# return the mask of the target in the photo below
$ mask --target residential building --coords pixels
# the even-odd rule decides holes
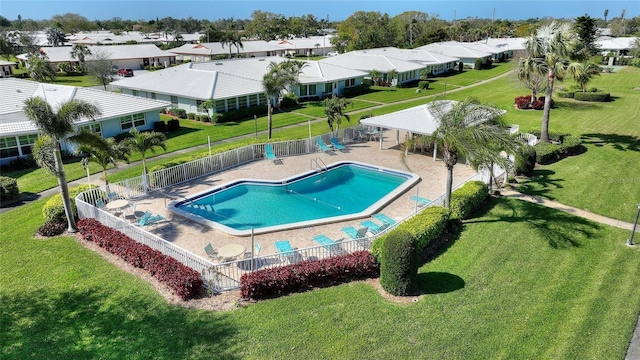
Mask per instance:
[[[235,58],[239,52],[240,57],[256,57],[283,56],[286,50],[284,47],[278,46],[265,41],[258,40],[252,41],[242,41],[242,46],[238,47],[220,42],[213,42],[194,44],[186,44],[179,47],[168,50],[168,52],[175,54],[176,58],[181,61],[204,62],[228,57],[230,54]]]
[[[476,59],[480,59],[483,65],[490,64],[500,51],[499,49],[493,49],[493,51],[485,46],[480,46],[476,43],[466,43],[454,41],[448,41],[429,44],[416,48],[419,50],[425,50],[431,52],[457,58],[467,67],[474,68]]]

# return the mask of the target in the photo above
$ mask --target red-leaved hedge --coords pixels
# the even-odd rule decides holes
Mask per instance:
[[[349,254],[317,260],[309,260],[286,266],[265,269],[243,274],[240,280],[240,286],[241,296],[245,299],[252,299],[256,300],[270,298],[310,289],[316,286],[346,282],[353,280],[379,276],[379,265],[373,256],[367,251],[360,251]]]
[[[147,270],[154,277],[171,288],[181,299],[186,300],[203,293],[204,285],[200,273],[186,266],[169,256],[164,255],[160,252],[135,241],[126,235],[114,229],[105,226],[95,219],[87,218],[78,221],[79,232],[85,240],[92,241],[101,247],[114,254],[119,256],[133,266]]]

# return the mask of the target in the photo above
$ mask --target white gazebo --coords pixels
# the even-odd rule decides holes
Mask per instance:
[[[399,131],[402,130],[411,133],[425,135],[431,135],[439,126],[438,114],[450,111],[457,102],[452,100],[436,100],[436,101],[388,114],[363,119],[359,121],[363,125],[380,128],[381,133],[383,129],[396,129],[396,145],[399,144]],[[479,124],[491,120],[491,115],[496,111],[488,111],[486,106],[480,104],[476,113],[469,117],[469,122],[473,124]],[[437,144],[434,144],[434,150],[433,159],[436,160]],[[383,136],[379,136],[381,150],[383,146]],[[504,110],[499,110],[501,115],[507,112]]]

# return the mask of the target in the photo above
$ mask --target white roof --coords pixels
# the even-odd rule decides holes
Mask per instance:
[[[199,55],[206,56],[213,55],[228,54],[230,50],[229,45],[218,42],[209,42],[211,43],[187,44],[168,50],[171,53],[183,55]],[[252,41],[242,41],[242,47],[240,47],[240,53],[266,52],[269,51],[281,51],[285,49],[283,47],[277,46],[265,41],[257,40]],[[231,53],[236,54],[238,51],[237,46],[231,45]]]
[[[445,64],[451,62],[456,62],[460,60],[459,58],[453,57],[418,49],[400,49],[393,47],[380,48],[361,50],[361,51],[371,55],[381,55],[400,60],[419,63],[425,66],[432,65]]]
[[[130,89],[175,95],[188,98],[203,99],[221,99],[259,93],[263,93],[262,81],[264,76],[268,71],[268,67],[272,61],[278,63],[289,60],[281,57],[268,57],[266,58],[252,58],[190,63],[119,80],[111,83],[111,85]],[[366,76],[365,72],[347,69],[313,61],[307,61],[309,65],[303,68],[299,78],[300,83],[322,83],[357,77]]]
[[[273,40],[268,43],[283,48],[291,50],[294,49],[312,49],[316,48],[316,43],[319,47],[317,48],[332,47],[330,40],[335,36],[332,35],[326,35],[325,37],[321,36],[313,36],[305,38],[298,38],[278,40]]]
[[[620,37],[618,38],[600,38],[594,42],[598,48],[602,50],[623,50],[632,48],[634,43],[638,37]]]
[[[3,100],[0,104],[0,135],[14,135],[37,132],[37,127],[26,116],[23,111],[25,99],[37,96],[44,98],[55,110],[61,102],[76,99],[86,101],[95,105],[99,108],[102,114],[96,119],[97,121],[115,118],[126,115],[157,110],[171,106],[168,102],[149,99],[89,88],[40,83],[12,78],[0,78],[0,96]],[[76,124],[80,124],[93,120],[87,118],[79,120]]]
[[[165,41],[167,40],[163,33],[153,33],[145,34],[137,31],[123,32],[116,35],[109,31],[96,31],[94,32],[81,32],[68,36],[67,38],[71,43],[78,44],[100,44],[104,45],[115,44],[123,44],[129,41],[134,41],[138,43],[155,43]]]
[[[452,41],[447,42],[434,43],[415,48],[420,50],[424,50],[458,58],[482,58],[491,56],[494,53],[484,48],[480,48],[477,44],[469,43],[463,43]],[[494,52],[499,54],[500,51]]]
[[[108,55],[111,60],[139,59],[146,58],[176,56],[160,49],[156,46],[152,44],[138,44],[136,45],[118,45],[86,46],[93,55],[100,52]],[[78,60],[71,57],[72,46],[54,47],[41,48],[41,50],[47,57],[49,62],[72,62]],[[26,54],[22,54],[18,58],[26,58]],[[87,60],[91,60],[91,55],[87,55]]]
[[[390,129],[402,130],[418,134],[427,135],[431,135],[439,127],[438,112],[445,112],[450,111],[452,107],[458,101],[448,100],[435,100],[437,101],[388,114],[363,119],[359,122],[365,125]],[[489,116],[482,121],[489,121]],[[475,123],[477,117],[473,117]],[[501,110],[503,114],[507,111]],[[482,107],[479,107],[480,111],[482,111]]]
[[[319,60],[318,62],[342,67],[357,70],[368,72],[374,69],[381,72],[386,73],[392,70],[400,72],[405,72],[423,69],[424,65],[415,62],[402,60],[389,56],[376,53],[367,53],[371,50],[358,50]]]
[[[500,50],[501,51],[513,51],[522,50],[526,49],[526,38],[490,38],[482,40],[475,43],[485,44],[491,46]]]

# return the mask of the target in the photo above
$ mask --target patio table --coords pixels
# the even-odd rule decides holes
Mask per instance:
[[[222,246],[218,251],[218,257],[223,258],[235,258],[245,253],[245,247],[239,244],[227,244],[229,245]]]

